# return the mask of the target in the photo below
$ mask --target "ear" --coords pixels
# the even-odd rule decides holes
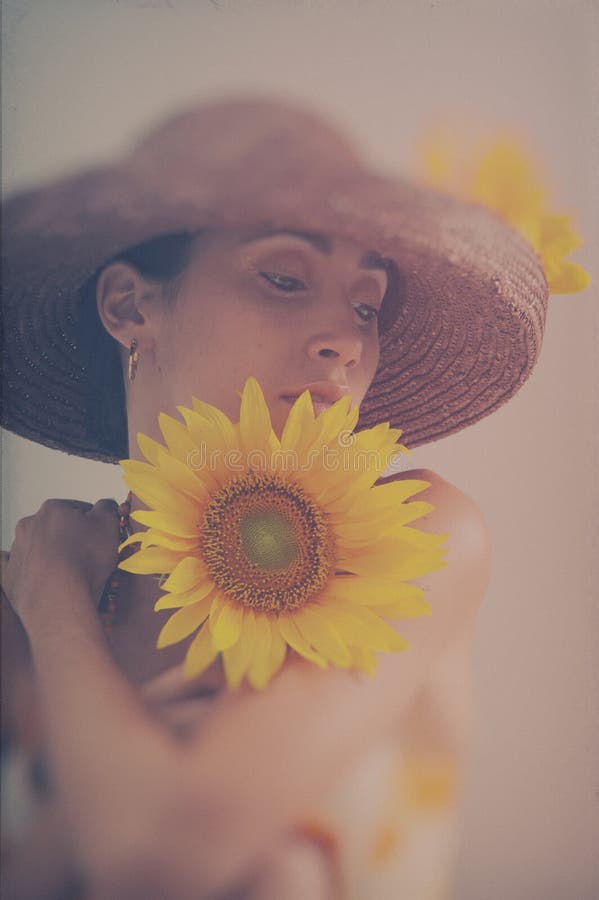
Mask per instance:
[[[103,269],[98,278],[96,288],[96,297],[99,316],[108,333],[127,349],[130,345],[131,340],[135,338],[140,349],[149,349],[154,345],[156,333],[156,310],[162,307],[154,301],[161,299],[161,288],[158,283],[146,280],[135,267],[125,262],[116,262],[110,264]]]

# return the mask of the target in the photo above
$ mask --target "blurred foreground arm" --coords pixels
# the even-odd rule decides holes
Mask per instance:
[[[478,508],[459,491],[427,471],[405,475],[432,481],[422,496],[434,504],[434,512],[417,524],[424,530],[449,533],[447,567],[418,581],[427,589],[434,613],[430,618],[400,621],[397,628],[411,643],[407,653],[379,655],[379,669],[373,678],[339,669],[323,672],[294,657],[262,694],[245,687],[217,700],[197,740],[181,745],[156,723],[134,689],[117,670],[106,647],[94,605],[94,592],[76,567],[56,569],[44,584],[44,599],[18,610],[28,634],[40,681],[54,771],[83,862],[107,895],[123,897],[208,898],[235,887],[255,868],[285,830],[291,829],[307,808],[314,807],[329,785],[403,717],[437,656],[473,623],[489,578],[489,537]]]
[[[405,477],[422,478],[432,483],[420,496],[434,504],[436,510],[417,524],[424,530],[448,534],[448,567],[418,580],[428,591],[428,599],[434,608],[431,618],[398,621],[397,628],[410,642],[410,650],[397,654],[380,654],[378,671],[373,678],[339,669],[323,672],[299,660],[290,663],[262,694],[244,690],[226,696],[216,704],[200,742],[184,751],[189,759],[189,801],[179,809],[191,835],[195,830],[193,800],[196,788],[214,810],[211,829],[202,848],[206,855],[205,884],[215,891],[226,887],[283,828],[291,826],[307,807],[314,807],[333,782],[383,736],[398,726],[427,677],[435,660],[467,631],[471,633],[490,575],[490,545],[488,529],[477,506],[457,489],[427,470],[407,473]]]

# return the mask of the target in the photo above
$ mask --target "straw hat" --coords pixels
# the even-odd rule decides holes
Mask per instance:
[[[4,210],[3,269],[4,355],[4,427],[34,441],[81,456],[115,462],[123,452],[89,427],[90,407],[100,399],[90,388],[86,355],[81,337],[82,286],[111,258],[130,247],[164,234],[208,227],[250,225],[320,232],[356,240],[392,262],[401,275],[398,315],[381,337],[380,367],[362,405],[358,430],[386,420],[403,431],[401,441],[411,448],[450,435],[493,412],[520,388],[535,366],[542,340],[549,291],[540,260],[528,243],[489,210],[457,200],[404,179],[383,177],[369,170],[348,141],[319,116],[296,106],[262,100],[227,102],[196,106],[167,120],[113,165],[92,169],[7,199]]]

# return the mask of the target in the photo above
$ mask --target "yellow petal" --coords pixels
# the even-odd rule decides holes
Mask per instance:
[[[370,517],[367,510],[362,518],[355,513],[352,519],[347,515],[343,521],[334,521],[333,525],[336,536],[345,547],[360,546],[374,543],[382,536],[389,533],[394,533],[407,523],[415,520],[431,512],[434,508],[433,504],[421,502],[404,503],[385,513],[378,513]]]
[[[209,628],[212,634],[217,620],[228,601],[223,592],[219,590],[215,592],[210,612]]]
[[[389,565],[393,566],[398,560],[414,554],[428,553],[433,556],[437,556],[447,551],[443,546],[450,535],[426,532],[407,526],[399,526],[398,528],[390,529],[375,542],[369,545],[353,548],[348,554],[339,552],[339,557],[344,559],[348,556],[355,558],[361,558],[376,555],[388,554]]]
[[[310,428],[314,422],[313,406],[310,393],[307,389],[297,398],[291,407],[282,431],[281,438],[281,451],[295,451],[300,443],[302,434],[305,428]]]
[[[184,665],[184,672],[186,677],[191,678],[199,675],[209,667],[217,656],[218,652],[213,646],[210,631],[205,623],[199,633],[192,642],[187,652]]]
[[[240,637],[244,610],[242,604],[230,602],[226,602],[215,623],[211,628],[214,646],[219,650],[223,650],[236,644]]]
[[[337,601],[330,601],[327,605],[321,607],[322,611],[321,615],[328,618],[336,628],[343,639],[349,644],[357,646],[364,646],[391,652],[407,649],[408,644],[390,625],[377,615],[367,608],[363,607],[354,612],[346,608]]]
[[[156,474],[156,467],[150,463],[134,459],[123,459],[118,462],[119,464],[124,471],[132,476],[136,476],[138,475],[152,477]]]
[[[213,428],[211,445],[220,446],[226,450],[239,447],[239,437],[238,430],[226,414],[216,407],[206,403],[196,398],[193,398],[193,410],[198,413],[207,422],[211,423]]]
[[[165,451],[159,451],[159,465],[160,475],[164,478],[178,490],[198,503],[204,503],[208,496],[208,491],[201,481],[194,473],[189,463],[184,463]]]
[[[423,599],[419,598],[414,598],[410,599],[401,599],[385,605],[374,606],[374,611],[383,616],[390,619],[401,618],[414,618],[432,615],[433,609],[430,603]]]
[[[268,680],[269,662],[272,638],[271,633],[271,624],[268,615],[262,614],[255,614],[255,623],[256,627],[255,642],[253,653],[253,657],[247,672],[247,678],[250,683],[255,689],[260,690],[266,687]]]
[[[542,254],[548,251],[563,258],[569,255],[581,245],[581,238],[576,232],[570,217],[562,214],[544,214],[540,221],[540,237]]]
[[[163,574],[172,571],[181,562],[181,553],[163,548],[155,547],[141,550],[119,563],[118,568],[137,574]]]
[[[142,548],[147,545],[147,538],[145,532],[140,532],[132,534],[119,544],[119,552],[126,547],[135,544],[140,544]]]
[[[338,451],[333,448],[329,454],[329,450],[323,450],[323,456],[311,456],[309,470],[300,469],[296,476],[308,491],[317,497],[320,505],[328,510],[336,499],[343,496],[348,489],[353,479],[353,474],[343,459],[342,451]]]
[[[187,463],[198,453],[198,448],[185,425],[172,417],[162,413],[159,416],[159,426],[165,441],[172,455],[182,462]]]
[[[394,627],[379,616],[368,609],[363,609],[362,614],[365,618],[365,632],[368,636],[368,640],[374,643],[376,640],[376,647],[389,652],[397,652],[409,649],[410,645],[407,640],[396,631]]]
[[[127,486],[143,504],[151,508],[161,508],[166,509],[170,507],[171,511],[176,512],[176,505],[173,501],[171,492],[167,485],[163,484],[160,485],[152,479],[139,475],[133,476],[130,474],[125,473],[124,480]]]
[[[435,509],[434,505],[428,502],[422,501],[412,501],[403,503],[396,507],[396,518],[389,523],[393,525],[404,525],[423,517],[427,515]],[[384,522],[382,527],[386,527]]]
[[[386,600],[378,601],[377,597],[366,605],[378,614],[387,618],[413,618],[432,615],[432,607],[430,603],[421,597],[415,596],[410,597],[400,597],[394,600]]]
[[[313,605],[304,607],[294,615],[294,621],[303,637],[325,658],[342,667],[348,667],[351,660],[349,652],[346,645],[332,624],[322,615],[317,606]]]
[[[271,644],[268,661],[266,667],[266,683],[269,683],[272,679],[280,670],[285,660],[287,648],[287,644],[282,637],[279,630],[276,626],[276,624],[271,622]]]
[[[181,608],[172,615],[161,630],[157,642],[157,648],[161,649],[184,640],[197,629],[208,616],[212,599],[208,595],[197,602]]]
[[[244,468],[241,464],[242,456],[238,429],[225,414],[216,408],[194,398],[193,400],[194,410],[189,410],[183,407],[178,408],[184,417],[190,432],[202,447],[203,453],[198,455],[202,464],[200,468],[194,463],[196,474],[213,490],[228,482]]]
[[[352,440],[351,432],[355,429],[359,414],[358,406],[351,407],[351,397],[345,395],[315,417],[310,392],[306,390],[296,401],[293,408],[293,416],[288,427],[287,444],[297,455],[301,471],[316,469],[322,466],[322,457],[325,452],[329,459],[331,447],[335,451]],[[319,486],[311,483],[311,474],[308,478],[309,486],[316,490]]]
[[[159,611],[167,609],[174,609],[190,605],[209,595],[216,589],[213,583],[209,579],[202,584],[198,585],[187,592],[173,593],[168,592],[161,596],[155,604],[154,610]]]
[[[366,503],[364,503],[364,509],[360,511],[354,507],[351,512],[331,513],[329,505],[326,507],[330,523],[339,537],[343,537],[344,541],[351,542],[362,542],[376,540],[381,534],[383,529],[396,524],[398,506],[390,505],[386,508],[374,510],[366,508]]]
[[[407,544],[421,550],[437,552],[443,550],[443,546],[449,537],[449,533],[445,533],[441,534],[426,532],[416,528],[402,525],[394,534],[402,543]]]
[[[369,642],[365,633],[364,625],[359,613],[354,610],[344,608],[339,604],[334,604],[330,601],[322,605],[323,615],[326,614],[326,618],[335,628],[344,642],[348,645],[378,646]]]
[[[192,521],[198,518],[198,510],[202,508],[199,503],[191,498],[168,482],[159,471],[152,467],[148,466],[148,474],[139,474],[132,471],[128,461],[122,461],[121,465],[125,472],[125,479],[130,488],[141,501],[154,509],[173,514]]]
[[[328,667],[328,663],[320,653],[311,648],[299,631],[295,623],[291,614],[281,614],[277,620],[277,626],[282,636],[289,646],[300,655],[306,659],[315,663],[323,669]]]
[[[270,471],[270,452],[273,447],[270,439],[273,434],[270,413],[261,388],[257,380],[253,377],[248,377],[244,387],[241,400],[239,428],[242,447],[246,454],[252,454],[252,459],[258,460],[260,455],[264,454],[264,464],[259,471]],[[252,469],[258,470],[257,462],[253,462]]]
[[[198,557],[187,557],[180,561],[169,577],[163,585],[163,589],[170,592],[181,593],[189,590],[204,582],[208,574],[204,564]]]
[[[516,140],[507,138],[497,141],[488,148],[476,166],[473,179],[473,198],[501,214],[511,223],[515,225],[522,219],[539,218],[545,201],[545,191],[536,174],[536,168]]]
[[[177,407],[184,419],[186,428],[195,448],[187,458],[186,462],[195,476],[202,482],[210,492],[218,489],[219,484],[215,476],[213,460],[215,453],[220,454],[221,448],[218,439],[218,434],[211,423],[194,410],[183,407]]]
[[[576,293],[585,290],[589,285],[591,280],[589,275],[579,264],[564,261],[560,273],[549,282],[549,289],[551,294],[559,294]]]
[[[375,673],[377,666],[377,659],[375,650],[367,647],[350,647],[350,651],[352,660],[352,666],[366,672],[367,674],[372,675]]]
[[[431,486],[431,482],[425,480],[415,479],[398,479],[393,481],[389,479],[381,479],[373,488],[369,495],[372,501],[378,498],[385,503],[387,498],[391,498],[396,504],[402,503],[410,497]]]
[[[179,551],[184,556],[196,555],[199,550],[200,543],[198,534],[191,538],[184,537],[174,534],[161,531],[151,527],[149,530],[143,533],[143,545],[148,547],[152,546],[156,546]]]
[[[330,445],[334,442],[346,446],[353,438],[353,433],[359,419],[359,407],[351,404],[351,397],[345,395],[320,414],[317,418],[317,422],[319,431],[313,447],[318,448]]]
[[[240,639],[235,645],[226,649],[223,654],[223,664],[228,685],[233,689],[237,689],[241,683],[253,656],[256,630],[254,612],[250,609],[246,609],[243,616]]]
[[[197,518],[191,519],[187,519],[176,514],[165,513],[152,510],[135,510],[130,515],[132,519],[158,532],[169,533],[174,536],[189,539],[197,540],[201,530],[201,520]]]
[[[137,435],[137,442],[140,450],[149,462],[154,465],[157,465],[158,461],[158,452],[165,450],[162,444],[140,432]]]
[[[387,422],[382,425],[354,434],[350,446],[338,449],[330,448],[329,459],[325,467],[326,473],[326,486],[321,489],[319,496],[321,503],[328,505],[342,497],[349,499],[361,494],[364,490],[372,488],[397,453],[399,447],[389,439]]]
[[[433,552],[423,552],[411,551],[401,556],[391,556],[388,549],[384,547],[377,552],[360,555],[356,553],[343,562],[344,567],[353,574],[364,576],[395,578],[402,580],[408,580],[416,578],[446,567],[447,563],[442,559],[440,555]]]
[[[327,510],[334,514],[359,513],[362,503],[370,511],[388,508],[389,506],[396,507],[403,503],[409,497],[431,486],[431,483],[423,480],[405,479],[387,482],[383,479],[362,495],[355,497],[341,497],[327,505]]]

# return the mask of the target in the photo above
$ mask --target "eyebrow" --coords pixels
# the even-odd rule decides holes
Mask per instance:
[[[333,248],[333,244],[330,238],[323,234],[319,233],[292,229],[272,229],[250,238],[240,241],[240,245],[244,245],[258,241],[270,237],[281,235],[287,235],[299,238],[311,245],[324,255],[331,255]],[[369,251],[360,259],[359,266],[366,269],[379,269],[388,274],[389,265],[389,261],[374,251]]]

